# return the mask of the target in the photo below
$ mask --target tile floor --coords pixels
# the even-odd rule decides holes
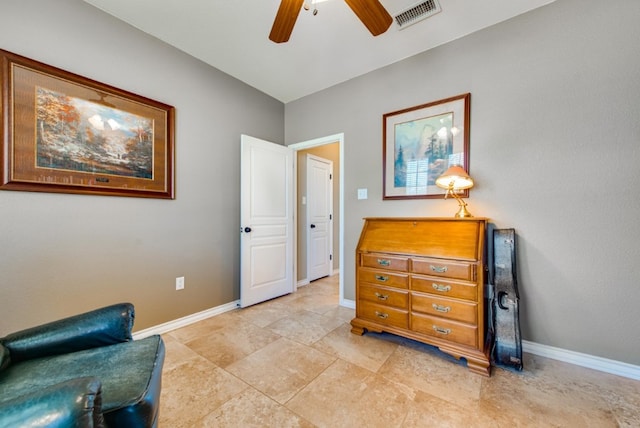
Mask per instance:
[[[354,310],[338,306],[338,275],[316,281],[292,294],[245,309],[238,309],[165,334],[167,352],[163,375],[160,416],[160,428],[192,427],[507,427],[640,427],[640,382],[528,354],[524,355],[525,371],[518,373],[494,367],[490,379],[470,373],[464,365],[428,346],[387,334],[367,334],[360,336],[350,333],[349,321],[354,317]]]

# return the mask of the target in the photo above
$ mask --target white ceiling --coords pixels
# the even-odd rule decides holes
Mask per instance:
[[[343,0],[331,0],[317,5],[318,14],[314,16],[310,11],[301,11],[289,41],[279,45],[267,39],[281,0],[84,0],[143,31],[286,103],[419,53],[554,1],[548,0],[439,0],[443,12],[399,31],[395,21],[387,32],[374,38]],[[382,4],[392,16],[415,4],[419,0],[381,0]]]

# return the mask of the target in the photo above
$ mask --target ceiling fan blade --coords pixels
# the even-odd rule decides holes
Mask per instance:
[[[304,0],[281,0],[279,8],[273,24],[269,39],[276,43],[282,43],[288,41],[293,29],[301,8],[302,8]]]
[[[373,36],[377,36],[387,31],[393,20],[391,16],[378,0],[344,0],[348,5],[368,29]]]

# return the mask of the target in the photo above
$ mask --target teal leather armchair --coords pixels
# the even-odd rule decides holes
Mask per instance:
[[[164,344],[160,336],[156,335],[133,342],[131,332],[134,320],[134,306],[129,303],[121,303],[11,334],[0,340],[0,427],[157,427],[162,368],[165,354]]]

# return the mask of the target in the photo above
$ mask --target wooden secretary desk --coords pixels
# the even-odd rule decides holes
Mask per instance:
[[[487,220],[483,218],[456,219],[452,218],[366,218],[356,251],[356,317],[351,321],[352,333],[362,335],[365,331],[380,332],[384,331],[409,338],[435,346],[458,359],[465,357],[469,370],[486,376],[490,376],[490,350],[492,337],[488,334],[487,307],[485,300],[485,239]]]

